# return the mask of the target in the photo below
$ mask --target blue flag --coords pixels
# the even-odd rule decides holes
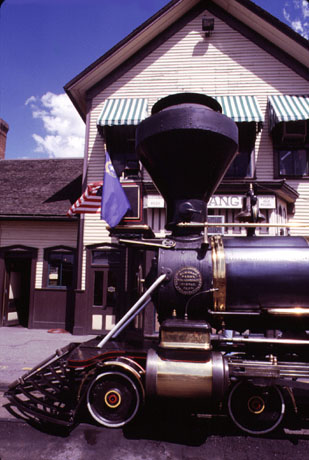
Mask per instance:
[[[101,208],[101,219],[103,219],[112,227],[116,226],[119,223],[130,207],[130,205],[126,195],[120,183],[113,166],[108,152],[106,152],[105,174],[103,180],[103,186]]]

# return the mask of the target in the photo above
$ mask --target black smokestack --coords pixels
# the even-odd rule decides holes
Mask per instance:
[[[167,228],[174,228],[177,223],[183,221],[203,222],[206,217],[206,203],[215,191],[236,154],[238,143],[238,130],[236,124],[230,119],[221,113],[221,106],[217,101],[205,95],[190,93],[185,93],[169,96],[158,101],[152,109],[152,116],[146,119],[137,127],[136,138],[136,147],[138,155],[167,203]]]

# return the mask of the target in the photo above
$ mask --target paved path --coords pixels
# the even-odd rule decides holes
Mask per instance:
[[[1,460],[71,460],[204,460],[208,459],[215,460],[304,460],[308,458],[309,439],[302,436],[293,436],[285,439],[277,438],[257,438],[242,436],[226,430],[225,423],[221,428],[210,426],[204,422],[196,426],[189,425],[177,426],[175,419],[172,426],[167,427],[163,420],[160,427],[150,422],[140,430],[107,429],[83,424],[79,426],[68,435],[56,436],[52,433],[43,433],[23,423],[10,423],[0,422],[0,456]]]
[[[0,420],[14,419],[2,406],[8,402],[2,395],[8,385],[54,353],[56,350],[61,348],[72,342],[83,342],[95,336],[74,336],[69,333],[50,333],[46,330],[29,329],[18,327],[0,327]]]
[[[0,388],[9,384],[36,365],[51,355],[58,349],[72,342],[83,342],[95,336],[74,336],[69,333],[50,333],[46,330],[29,329],[17,327],[2,327],[0,330]]]

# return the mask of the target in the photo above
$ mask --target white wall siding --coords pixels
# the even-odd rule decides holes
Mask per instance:
[[[89,138],[89,150],[88,159],[87,180],[87,184],[95,181],[102,180],[103,176],[104,168],[105,157],[104,150],[104,143],[102,138],[97,130],[96,124],[98,117],[94,120],[94,116],[92,113],[91,120],[91,124]]]
[[[296,202],[295,207],[295,213],[291,222],[305,222],[309,227],[309,180],[304,180],[302,181],[289,181],[289,185],[293,187],[299,193],[299,197]],[[309,228],[293,228],[290,233],[293,235],[309,235]]]
[[[38,249],[38,257],[37,261],[35,287],[40,289],[42,286],[43,262],[44,248],[62,245],[76,248],[77,242],[77,238],[78,222],[32,222],[2,221],[0,224],[0,245],[3,247],[14,245],[20,245],[21,240],[23,245]]]
[[[274,176],[272,144],[268,129],[267,96],[274,94],[303,94],[309,91],[308,82],[274,57],[215,16],[215,28],[211,37],[205,38],[201,30],[202,16],[214,16],[206,10],[150,54],[139,63],[93,99],[90,123],[88,182],[101,179],[103,174],[104,156],[103,142],[97,130],[96,123],[106,99],[110,97],[137,97],[148,98],[150,108],[158,99],[173,93],[189,91],[204,93],[210,95],[255,95],[266,119],[262,133],[258,135],[256,145],[256,162],[257,180],[273,180]],[[97,231],[95,221],[86,219],[85,224],[85,242],[93,242],[102,240]],[[301,217],[309,222],[309,203],[302,197],[297,204],[295,218]],[[309,182],[303,182],[300,186],[304,197],[309,196]]]
[[[102,221],[99,213],[95,214],[85,214],[84,225],[84,248],[83,252],[82,273],[82,289],[85,289],[85,284],[86,282],[85,278],[86,270],[86,246],[93,244],[98,244],[111,241],[108,230],[107,230],[105,221]]]
[[[266,107],[266,94],[285,93],[302,93],[308,90],[308,83],[279,61],[220,20],[215,17],[215,29],[213,34],[210,38],[204,39],[201,29],[201,20],[206,11],[199,16],[148,56],[140,63],[102,92],[95,100],[93,105],[96,118],[102,107],[102,102],[108,97],[148,97],[151,106],[158,98],[174,92],[183,91],[200,91],[211,95],[230,94],[253,94],[259,96],[259,101],[264,111]]]

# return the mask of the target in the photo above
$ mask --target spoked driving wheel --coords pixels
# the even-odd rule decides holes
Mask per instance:
[[[233,421],[241,430],[254,435],[260,435],[268,433],[272,431],[279,426],[283,418],[285,410],[284,400],[280,389],[276,386],[260,387],[247,382],[238,382],[230,392],[228,400],[228,406],[229,414]]]
[[[87,406],[90,413],[97,422],[107,427],[120,427],[132,420],[137,413],[141,403],[141,397],[137,382],[131,377],[122,372],[110,370],[102,373],[96,377],[90,385],[87,394]]]

